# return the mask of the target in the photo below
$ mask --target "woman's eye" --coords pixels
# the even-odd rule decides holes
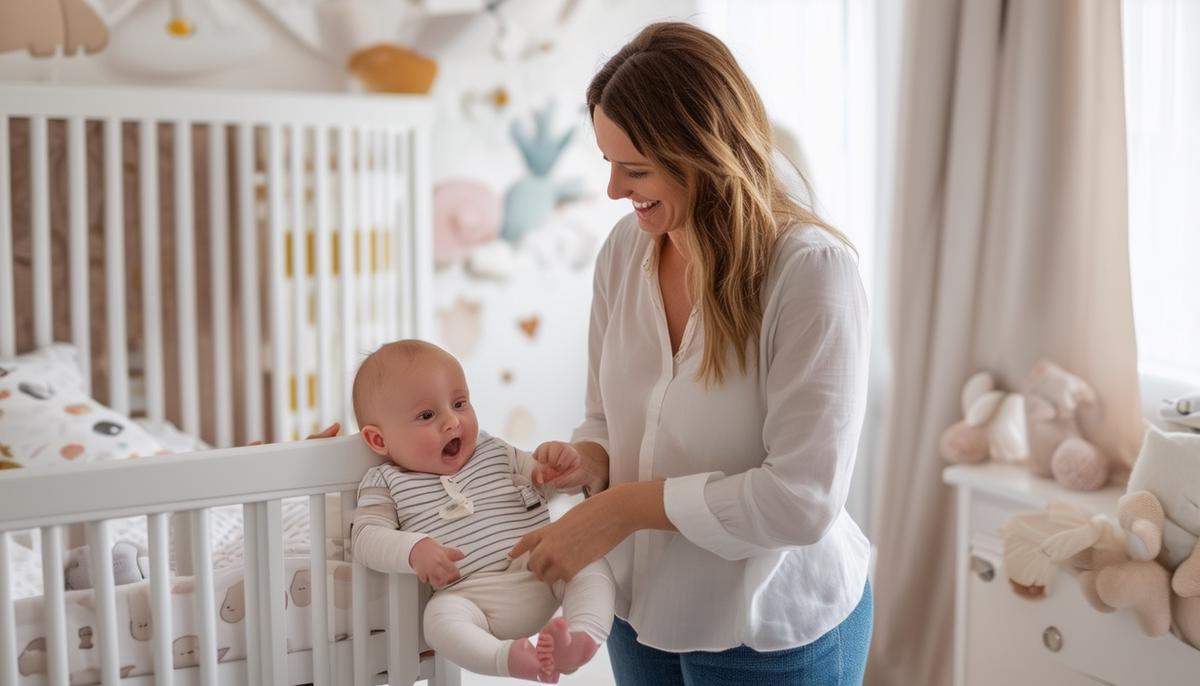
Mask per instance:
[[[635,179],[642,178],[648,175],[648,172],[641,172],[629,171],[628,176]]]

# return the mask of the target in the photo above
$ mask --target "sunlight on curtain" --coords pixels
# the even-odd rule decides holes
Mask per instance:
[[[862,278],[871,300],[873,339],[871,382],[868,414],[847,509],[864,531],[869,527],[872,478],[876,461],[887,379],[886,354],[884,244],[881,218],[887,213],[879,193],[887,188],[882,170],[890,168],[888,155],[891,117],[890,72],[896,64],[896,38],[881,26],[898,26],[899,14],[877,0],[700,0],[694,21],[726,42],[761,95],[774,125],[795,137],[802,149],[802,164],[815,192],[817,213],[848,235],[859,253]]]
[[[1132,284],[1140,370],[1200,383],[1200,3],[1193,0],[1124,0],[1123,17],[1130,206],[1129,211]]]

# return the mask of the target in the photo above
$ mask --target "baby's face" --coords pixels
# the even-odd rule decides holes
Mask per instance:
[[[461,366],[452,358],[435,355],[423,355],[402,367],[388,372],[384,387],[377,395],[376,401],[382,403],[379,425],[390,459],[405,470],[436,474],[454,474],[463,466],[474,452],[478,434],[477,418],[469,399],[469,392]]]

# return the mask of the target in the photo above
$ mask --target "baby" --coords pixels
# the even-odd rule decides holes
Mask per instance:
[[[567,443],[543,443],[532,456],[479,431],[462,368],[453,356],[433,345],[413,339],[386,344],[366,359],[354,379],[353,402],[362,437],[371,450],[391,461],[369,470],[360,483],[352,533],[354,558],[379,571],[413,573],[436,589],[423,615],[427,643],[445,658],[473,672],[553,683],[588,661],[606,639],[613,619],[614,585],[607,563],[602,559],[585,567],[570,581],[548,586],[527,569],[527,555],[510,560],[508,553],[523,535],[550,523],[542,485],[579,468],[579,456]],[[551,619],[561,602],[564,618]],[[536,648],[527,638],[538,632]]]

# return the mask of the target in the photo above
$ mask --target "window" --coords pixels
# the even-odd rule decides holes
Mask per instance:
[[[1145,372],[1200,383],[1200,125],[1200,4],[1191,0],[1124,0],[1123,25],[1129,183],[1129,231],[1134,309],[1140,368]]]

